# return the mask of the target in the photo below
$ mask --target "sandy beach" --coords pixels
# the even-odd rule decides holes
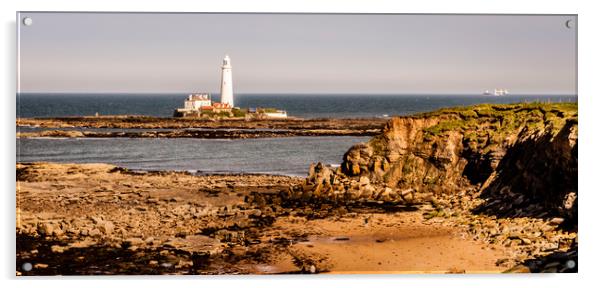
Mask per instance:
[[[323,209],[293,208],[249,202],[249,194],[277,194],[303,182],[302,178],[260,175],[236,175],[194,176],[181,172],[131,172],[106,164],[64,164],[39,163],[17,165],[17,206],[17,261],[34,263],[35,269],[23,275],[131,274],[149,274],[346,273],[498,273],[511,268],[515,261],[499,261],[513,257],[513,248],[474,239],[469,230],[457,225],[457,219],[426,219],[425,214],[433,208],[428,205],[404,206],[383,208],[358,207],[331,207],[325,204]]]

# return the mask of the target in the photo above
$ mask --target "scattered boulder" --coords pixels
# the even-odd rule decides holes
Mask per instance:
[[[564,218],[556,217],[551,219],[550,219],[548,223],[552,225],[558,226],[558,225],[562,224],[565,220]]]
[[[140,246],[146,243],[145,242],[143,239],[135,237],[131,237],[133,238],[128,238],[123,241],[122,246],[128,248],[126,247],[135,246]]]
[[[95,229],[90,230],[88,233],[89,236],[94,237],[98,237],[102,235],[102,234],[98,228],[93,228]]]
[[[37,230],[38,234],[42,236],[52,236],[56,229],[60,227],[54,227],[56,226],[51,223],[47,222],[40,222],[39,224],[38,222]]]
[[[54,253],[62,253],[70,248],[66,246],[54,245],[52,245],[51,247],[51,251]]]
[[[96,226],[99,231],[104,234],[106,235],[110,235],[113,233],[115,225],[110,221],[106,221],[102,220],[98,222]]]

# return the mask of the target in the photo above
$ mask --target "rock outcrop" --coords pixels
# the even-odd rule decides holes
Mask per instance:
[[[467,107],[444,109],[433,112],[391,119],[386,125],[382,133],[366,143],[355,145],[346,152],[340,168],[335,169],[319,164],[311,166],[305,185],[291,190],[291,196],[299,198],[318,198],[335,201],[342,200],[350,201],[368,200],[416,203],[438,195],[455,193],[468,190],[478,191],[481,198],[487,200],[475,211],[502,216],[560,216],[572,221],[576,221],[577,190],[577,105],[573,103],[526,103],[522,104],[496,105],[485,104]]]
[[[507,246],[513,251],[511,257],[499,260],[499,265],[519,265],[508,271],[555,272],[576,272],[577,242],[577,141],[578,126],[576,103],[525,103],[505,105],[479,105],[468,107],[444,109],[429,113],[391,119],[385,126],[383,133],[372,138],[369,142],[353,146],[345,154],[341,167],[326,167],[320,163],[311,166],[304,185],[293,187],[284,198],[294,205],[331,205],[352,206],[393,205],[397,207],[411,205],[423,212],[423,220],[463,228],[471,239]]]

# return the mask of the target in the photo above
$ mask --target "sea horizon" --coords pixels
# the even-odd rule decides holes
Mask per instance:
[[[487,103],[494,104],[505,104],[525,102],[577,102],[578,95],[552,94],[512,94],[501,96],[470,94],[363,94],[340,93],[336,94],[276,93],[241,93],[234,96],[234,106],[244,108],[271,107],[287,111],[289,117],[308,118],[365,118],[402,116],[431,111],[446,107],[463,106]],[[17,97],[17,117],[57,117],[106,115],[138,115],[158,117],[172,117],[174,110],[183,106],[184,101],[188,93],[21,93]],[[212,98],[215,102],[220,100],[219,93],[214,93]]]
[[[469,92],[464,93],[460,92],[439,93],[437,92],[243,92],[241,93],[234,93],[234,95],[242,96],[249,95],[279,96],[288,95],[312,95],[335,96],[373,95],[378,96],[490,96],[497,97],[493,95],[484,95],[483,93]],[[16,96],[45,95],[74,95],[86,96],[93,95],[139,95],[143,96],[148,95],[187,95],[193,93],[206,93],[219,96],[220,92],[200,91],[188,91],[142,92],[130,92],[108,91],[91,92],[79,91],[54,91],[46,92],[42,91],[30,92],[17,92]],[[547,95],[552,96],[573,96],[577,97],[579,93],[549,92],[522,92],[520,93],[511,93],[507,96],[519,96],[534,97]]]

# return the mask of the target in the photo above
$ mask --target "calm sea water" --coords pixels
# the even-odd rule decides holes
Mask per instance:
[[[241,107],[273,107],[286,110],[290,116],[306,118],[320,118],[324,117],[339,118],[376,117],[411,114],[430,111],[445,107],[483,103],[512,103],[530,101],[552,102],[565,101],[577,101],[577,96],[559,95],[547,96],[525,95],[512,95],[500,97],[476,95],[469,96],[459,95],[376,95],[370,94],[358,95],[282,94],[241,94],[235,96],[235,105]],[[19,94],[17,98],[17,117],[44,117],[93,115],[97,112],[102,115],[119,114],[131,114],[166,117],[170,117],[175,109],[183,106],[186,95],[182,94]]]
[[[305,176],[310,163],[319,161],[330,164],[340,164],[344,153],[354,144],[367,141],[370,137],[291,137],[282,138],[222,140],[218,139],[187,139],[85,138],[77,139],[43,138],[17,139],[17,161],[22,162],[44,161],[80,163],[109,163],[133,169],[152,170],[192,170],[211,173],[266,173]],[[245,94],[235,96],[236,105],[242,107],[274,107],[287,110],[289,115],[306,118],[332,117],[337,118],[362,117],[378,117],[410,114],[435,110],[444,107],[482,103],[512,103],[528,101],[554,102],[563,101],[578,101],[576,96],[506,96],[502,97],[486,96],[432,95],[304,95],[297,94],[276,95]],[[88,94],[84,95],[64,94],[20,94],[17,100],[17,116],[22,117],[47,117],[93,115],[97,112],[102,115],[117,114],[132,114],[167,117],[171,116],[174,108],[182,106],[186,95],[180,94],[145,94]],[[20,131],[38,130],[34,127],[20,127]]]
[[[344,153],[354,144],[367,141],[369,137],[345,137],[299,137],[225,140],[219,139],[157,138],[67,138],[63,139],[49,138],[33,138],[17,139],[17,162],[34,162],[39,161],[77,163],[109,163],[132,169],[149,170],[176,170],[187,171],[192,170],[210,173],[263,173],[302,176],[306,175],[310,162],[320,162],[330,164],[340,164]]]

